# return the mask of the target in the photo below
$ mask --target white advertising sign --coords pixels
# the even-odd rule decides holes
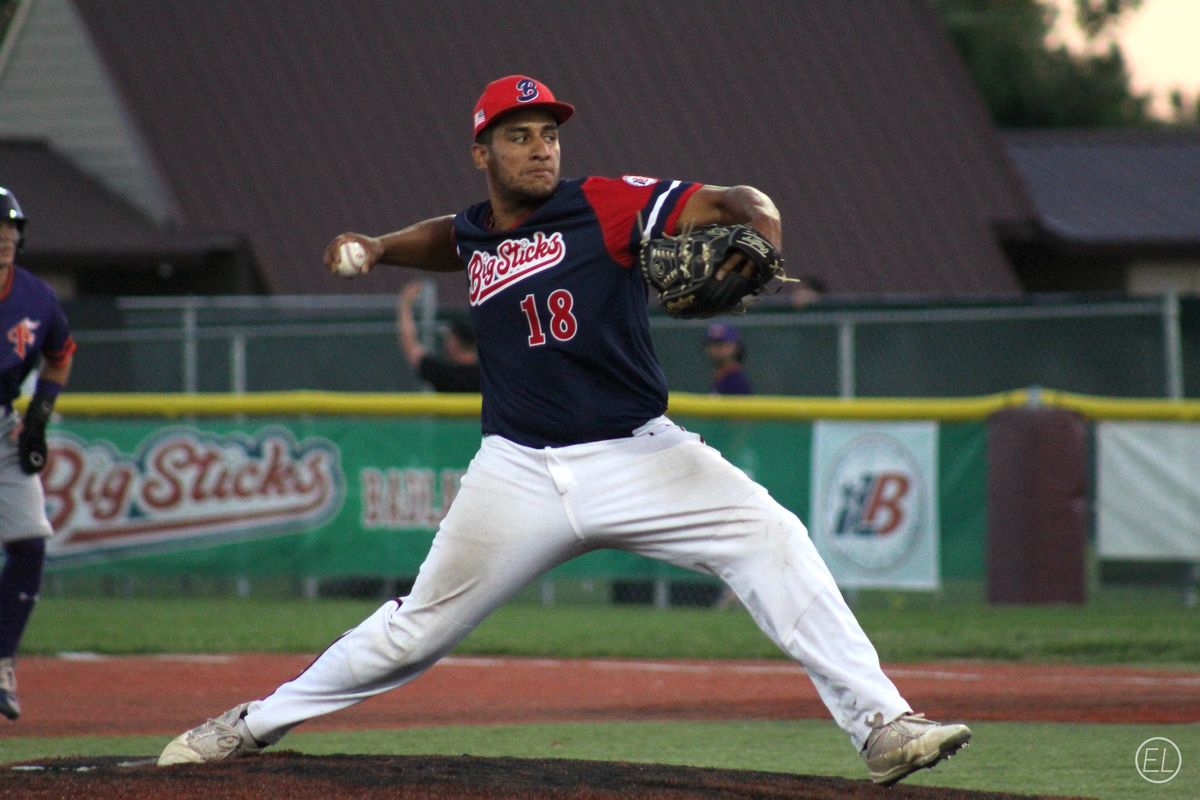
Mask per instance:
[[[1194,423],[1155,422],[1098,422],[1096,436],[1097,466],[1097,548],[1100,557],[1114,559],[1200,561],[1200,427]]]
[[[847,588],[937,589],[940,585],[937,485],[937,423],[929,422],[872,423],[820,421],[815,425],[813,442],[810,535],[840,586]]]

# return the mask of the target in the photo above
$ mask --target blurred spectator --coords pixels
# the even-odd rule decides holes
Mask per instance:
[[[715,323],[708,326],[705,336],[704,351],[713,368],[710,390],[713,394],[728,394],[745,395],[752,394],[753,390],[743,368],[745,348],[736,329],[726,324]]]
[[[416,281],[404,287],[399,296],[397,306],[397,329],[400,347],[419,376],[439,392],[480,392],[480,379],[474,331],[467,321],[460,319],[450,320],[442,337],[443,356],[434,355],[420,342],[413,314],[413,305],[417,297],[424,289],[424,281]]]

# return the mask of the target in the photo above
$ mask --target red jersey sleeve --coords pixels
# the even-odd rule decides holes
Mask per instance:
[[[624,176],[619,179],[592,177],[585,180],[582,189],[598,220],[607,250],[613,260],[625,267],[631,267],[641,241],[672,233],[688,198],[699,188],[702,184],[682,181],[668,181],[638,176]]]

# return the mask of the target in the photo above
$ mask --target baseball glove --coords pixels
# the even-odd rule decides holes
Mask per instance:
[[[775,276],[785,280],[783,260],[776,248],[751,227],[740,225],[710,225],[644,243],[639,253],[640,266],[647,283],[659,292],[658,304],[670,315],[679,318],[703,318],[728,313],[745,313],[747,304],[757,297]],[[716,277],[719,268],[734,252],[740,252],[756,267],[750,277],[739,274],[740,270],[731,271],[718,281]]]

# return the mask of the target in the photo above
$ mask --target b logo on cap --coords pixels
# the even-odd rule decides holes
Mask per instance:
[[[520,93],[517,97],[517,101],[523,103],[532,101],[538,97],[539,91],[537,82],[528,78],[523,78],[517,82],[516,87]]]

